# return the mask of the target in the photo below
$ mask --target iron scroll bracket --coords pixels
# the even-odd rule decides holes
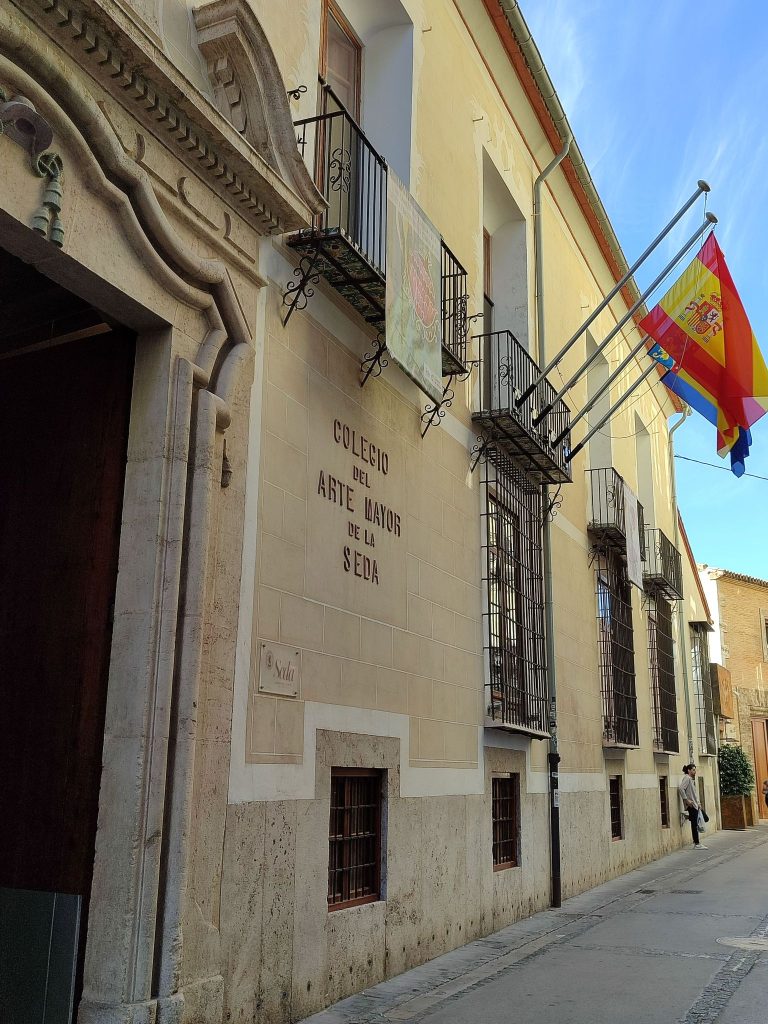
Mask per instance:
[[[466,369],[462,372],[454,372],[449,375],[440,400],[426,405],[420,421],[424,424],[421,434],[423,439],[427,432],[433,424],[441,422],[455,397],[453,382],[462,383],[468,380],[474,368],[480,360],[473,360],[467,363]]]
[[[294,311],[306,308],[308,301],[314,294],[314,286],[319,285],[320,272],[316,269],[320,254],[320,249],[315,249],[312,255],[306,254],[302,256],[297,267],[293,270],[293,275],[297,280],[289,281],[283,295],[283,305],[288,308],[282,322],[285,328]]]
[[[370,353],[366,352],[361,362],[361,368],[362,378],[360,384],[361,388],[364,387],[370,377],[378,377],[388,364],[388,360],[385,355],[386,351],[386,340],[383,331],[380,328],[377,333],[374,351]]]

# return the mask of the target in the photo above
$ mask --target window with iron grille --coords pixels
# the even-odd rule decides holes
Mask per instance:
[[[648,596],[648,641],[653,721],[653,743],[656,750],[678,753],[679,749],[677,707],[675,684],[674,653],[671,604],[661,596]]]
[[[543,586],[541,555],[541,490],[499,454],[485,462],[486,506],[485,513],[485,581],[487,590],[487,643],[489,670],[487,713],[496,722],[534,731],[545,731],[547,719],[544,663]]]
[[[717,742],[713,706],[709,651],[706,625],[698,623],[691,623],[692,666],[700,750],[701,754],[715,754],[717,750]]]
[[[626,568],[614,550],[603,550],[596,555],[596,588],[599,656],[604,723],[604,742],[638,746],[638,724],[636,698],[631,593],[631,586],[626,575]]]
[[[513,774],[509,776],[492,778],[492,851],[494,871],[519,865],[519,774]]]
[[[380,898],[381,873],[382,817],[381,813],[383,773],[377,770],[342,768],[333,768],[331,775],[331,788],[329,838],[328,903],[330,910],[376,901]]]
[[[609,795],[611,830],[611,836],[613,840],[619,840],[623,838],[622,805],[622,789],[620,776],[613,776],[609,778]]]
[[[668,782],[668,777],[659,777],[659,792],[660,806],[661,828],[670,828],[669,813]]]

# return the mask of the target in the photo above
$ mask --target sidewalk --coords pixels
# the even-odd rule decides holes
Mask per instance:
[[[304,1024],[558,1024],[711,1024],[764,1024],[768,1018],[768,824],[740,832],[721,832],[707,836],[708,851],[685,849],[566,901],[560,911],[548,910],[460,948],[307,1018]]]

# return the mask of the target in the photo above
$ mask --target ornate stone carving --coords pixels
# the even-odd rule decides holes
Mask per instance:
[[[6,90],[0,87],[0,135],[5,135],[29,154],[32,172],[39,177],[47,179],[41,205],[30,223],[33,230],[49,239],[55,246],[62,247],[64,239],[64,229],[60,216],[63,194],[62,181],[63,163],[58,155],[45,151],[53,140],[53,131],[47,121],[36,109],[29,99],[20,95],[9,96]]]
[[[318,196],[298,150],[286,87],[270,44],[257,19],[246,0],[213,0],[194,11],[199,47],[206,61],[218,108],[259,154],[312,207],[316,208]]]
[[[298,152],[286,94],[276,96],[274,82],[282,82],[275,58],[265,38],[261,49],[262,73],[267,65],[265,82],[273,83],[265,90],[269,144],[263,152],[252,140],[258,137],[228,131],[213,107],[208,109],[190,92],[183,76],[162,52],[150,47],[111,0],[14,0],[15,4],[39,24],[141,122],[168,145],[235,210],[260,231],[281,232],[307,226],[313,214],[321,211],[324,204]],[[255,18],[248,9],[243,23],[248,25],[248,38],[252,40]],[[255,154],[241,143],[245,138],[259,151]],[[251,121],[259,123],[251,108]],[[275,169],[282,181],[274,181]],[[250,87],[246,81],[244,96]]]

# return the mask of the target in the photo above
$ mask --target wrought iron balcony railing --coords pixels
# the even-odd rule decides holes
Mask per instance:
[[[442,320],[442,365],[443,375],[462,374],[467,371],[468,323],[467,305],[468,301],[467,272],[445,244],[441,242],[441,298]]]
[[[303,308],[314,284],[323,276],[367,321],[383,332],[385,321],[387,235],[387,193],[388,171],[386,161],[373,147],[363,131],[327,85],[321,82],[321,113],[295,122],[298,131],[297,140],[303,157],[309,145],[314,145],[314,171],[316,183],[327,203],[325,211],[316,217],[312,228],[296,233],[287,243],[303,255],[296,275],[300,280],[289,285],[284,300],[289,309],[286,322],[294,308]],[[468,368],[467,272],[441,239],[442,372],[444,376],[466,373]]]
[[[645,544],[646,554],[643,575],[644,588],[649,592],[660,594],[669,601],[681,600],[683,596],[682,577],[682,561],[680,553],[661,530],[645,526]]]
[[[531,397],[518,407],[517,399],[538,376],[539,368],[511,331],[498,331],[478,336],[480,363],[480,390],[479,407],[473,414],[473,419],[493,444],[507,455],[537,483],[559,484],[571,481],[571,470],[566,458],[569,447],[570,412],[564,402],[558,401],[537,427],[533,423],[539,410],[553,402],[556,392],[547,380],[540,381]],[[566,431],[564,440],[556,445],[551,440]]]
[[[625,491],[624,480],[616,470],[610,467],[586,470],[590,491],[591,509],[588,529],[599,536],[608,546],[626,550]]]
[[[590,491],[590,517],[587,528],[602,543],[617,550],[622,554],[626,554],[628,525],[627,518],[625,484],[623,479],[615,469],[609,468],[587,470],[587,478]],[[638,536],[641,560],[646,561],[644,508],[638,500],[637,512]]]
[[[321,93],[321,111],[317,116],[296,121],[298,143],[302,156],[313,138],[315,180],[327,203],[326,211],[316,217],[312,228],[300,232],[290,238],[288,244],[301,253],[304,261],[307,281],[322,276],[369,322],[379,327],[385,322],[385,299],[387,164],[371,144],[363,131],[328,87],[324,86]]]

